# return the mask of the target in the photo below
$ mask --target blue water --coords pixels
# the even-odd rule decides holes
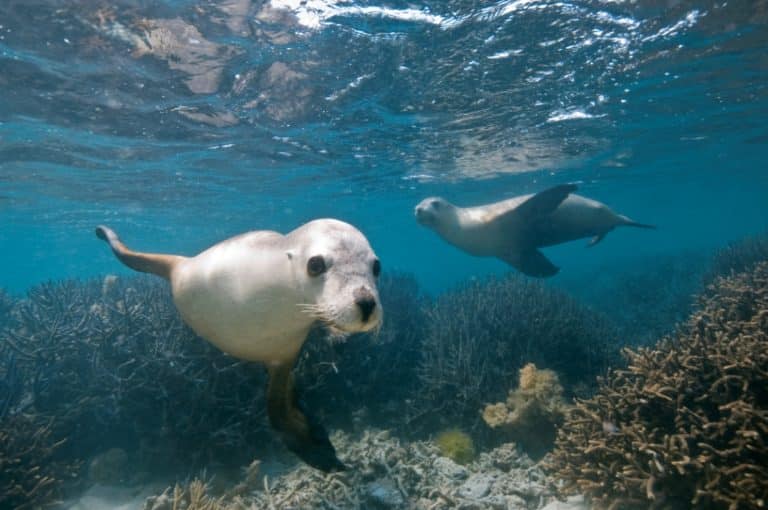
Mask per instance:
[[[270,1],[5,1],[0,4],[0,287],[18,295],[40,281],[128,273],[92,234],[96,224],[110,224],[128,244],[140,250],[193,254],[222,239],[253,228],[288,231],[315,217],[336,217],[353,223],[366,234],[387,270],[412,272],[426,290],[435,294],[469,279],[511,270],[500,261],[469,257],[413,221],[413,206],[425,197],[438,194],[461,206],[491,202],[565,182],[578,182],[580,191],[641,222],[659,225],[658,231],[619,229],[591,250],[581,240],[545,250],[561,271],[551,282],[579,291],[601,273],[643,267],[664,256],[708,253],[730,241],[765,231],[768,224],[768,7],[764,1],[549,1],[390,1],[274,0]]]

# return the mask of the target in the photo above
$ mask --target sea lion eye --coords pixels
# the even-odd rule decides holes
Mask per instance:
[[[378,258],[373,261],[372,268],[372,272],[374,276],[374,277],[378,277],[381,271],[381,264]]]
[[[440,203],[438,200],[434,200],[431,202],[431,206],[435,209],[439,209],[440,207]]]
[[[307,271],[310,276],[314,277],[318,276],[326,271],[327,267],[324,259],[321,255],[317,255],[310,258],[307,263]]]

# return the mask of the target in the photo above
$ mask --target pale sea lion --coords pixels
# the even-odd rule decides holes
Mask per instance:
[[[656,228],[651,225],[638,223],[625,216],[615,213],[603,203],[571,193],[577,189],[576,185],[568,184],[554,187],[536,194],[525,195],[486,205],[464,208],[458,207],[439,197],[426,198],[415,207],[415,215],[418,222],[434,230],[447,242],[475,256],[491,256],[499,258],[529,276],[546,277],[556,274],[559,269],[537,249],[591,236],[590,247],[602,240],[605,235],[617,226],[629,226],[645,228]]]
[[[305,224],[285,235],[271,231],[252,231],[221,242],[193,257],[135,252],[127,248],[113,231],[101,225],[96,230],[97,236],[108,243],[119,260],[134,270],[156,274],[170,281],[174,303],[184,321],[198,334],[225,352],[242,359],[264,363],[268,370],[267,409],[271,425],[280,432],[285,444],[305,462],[324,471],[338,471],[345,467],[338,458],[325,430],[301,408],[294,389],[292,367],[313,324],[320,320],[337,336],[374,330],[380,326],[382,314],[376,283],[381,264],[363,234],[351,225],[334,219],[319,219]]]

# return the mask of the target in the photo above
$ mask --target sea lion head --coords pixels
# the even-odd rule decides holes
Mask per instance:
[[[371,331],[378,328],[382,322],[383,312],[377,288],[377,281],[381,268],[380,262],[363,234],[353,226],[337,220],[322,219],[310,222],[291,233],[289,237],[298,241],[289,255],[294,264],[294,271],[298,281],[302,282],[304,301],[300,305],[303,310],[327,326],[334,336],[343,337],[351,333]]]
[[[415,216],[418,222],[425,226],[433,228],[440,224],[444,224],[448,219],[455,216],[455,207],[446,200],[440,197],[430,197],[421,201],[415,208]]]

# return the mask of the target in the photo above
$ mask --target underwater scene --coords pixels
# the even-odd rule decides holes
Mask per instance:
[[[503,510],[764,509],[768,502],[768,0],[0,0],[0,510],[492,509]]]

